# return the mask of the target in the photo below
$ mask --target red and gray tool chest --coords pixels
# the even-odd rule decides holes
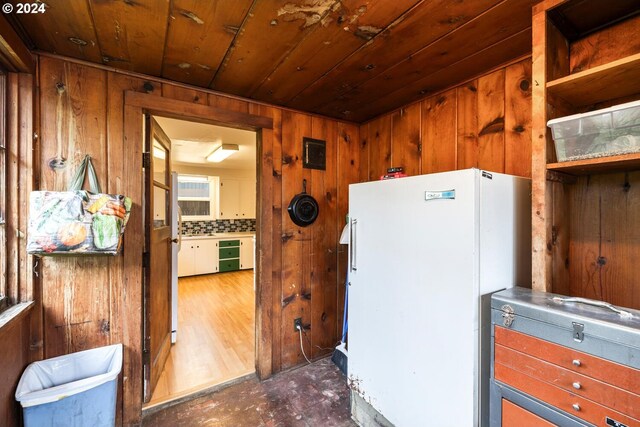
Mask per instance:
[[[491,301],[492,335],[491,344],[492,350],[490,414],[491,427],[567,426],[640,427],[640,311],[617,307],[598,301],[563,296],[516,287],[493,294]]]

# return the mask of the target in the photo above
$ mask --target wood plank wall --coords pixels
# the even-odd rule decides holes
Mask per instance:
[[[33,142],[34,76],[27,74],[8,73],[2,96],[6,95],[7,105],[6,117],[3,126],[7,156],[6,168],[7,172],[5,187],[0,190],[6,193],[8,204],[6,208],[6,236],[2,236],[2,250],[6,249],[7,263],[2,272],[7,282],[7,294],[10,304],[33,299],[34,295],[39,289],[39,283],[32,273],[33,257],[26,255],[27,207],[29,194],[37,177],[33,175],[32,151],[37,148]],[[41,358],[41,311],[37,303],[26,315],[21,315],[0,329],[0,365],[0,425],[10,427],[20,425],[20,406],[14,399],[15,388],[22,372],[29,362]]]
[[[367,174],[359,179],[378,180],[390,166],[402,166],[409,175],[423,174],[475,167],[492,171],[527,177],[531,177],[531,58],[526,59],[496,70],[456,87],[378,117],[360,126],[360,133],[365,151],[361,156],[368,159]]]
[[[273,207],[272,229],[264,231],[273,233],[272,274],[273,288],[271,317],[273,325],[272,373],[303,363],[298,336],[293,327],[293,319],[301,316],[306,327],[305,352],[313,358],[328,354],[339,338],[344,273],[346,269],[344,249],[336,243],[346,214],[349,183],[360,179],[360,139],[357,125],[243,101],[208,92],[121,74],[52,57],[40,56],[38,68],[41,150],[36,161],[41,172],[41,189],[63,190],[75,168],[85,154],[91,155],[104,192],[120,193],[128,181],[142,178],[127,174],[123,152],[124,90],[144,92],[143,86],[148,80],[154,87],[154,95],[272,117],[274,121],[273,138]],[[44,358],[123,341],[126,330],[125,314],[132,312],[130,305],[140,302],[127,300],[126,269],[121,255],[116,257],[60,258],[43,258],[41,276],[42,289]],[[307,179],[307,191],[320,202],[320,216],[316,223],[306,228],[297,227],[290,221],[286,209],[292,197],[302,191],[302,179]],[[302,168],[302,136],[327,139],[327,171],[318,171]],[[138,422],[140,413],[125,405],[124,425]],[[50,167],[51,159],[64,159],[64,167],[56,170]],[[125,381],[142,381],[135,371]]]
[[[636,285],[640,280],[640,271],[634,264],[640,256],[640,171],[595,174],[579,177],[574,181],[548,183],[551,193],[545,247],[550,249],[550,264],[547,271],[549,284],[548,290],[557,293],[601,300],[620,306],[640,309],[640,289]],[[554,64],[547,79],[558,78],[611,62],[640,52],[640,16],[636,16],[570,43],[556,30],[549,26],[551,38],[546,51]],[[640,92],[622,98],[576,108],[557,100],[547,106],[551,117],[559,117],[579,112],[590,111],[640,99]],[[547,148],[551,153],[549,161],[555,161],[553,146]]]
[[[0,329],[0,361],[2,361],[2,367],[0,371],[0,425],[7,427],[22,426],[21,405],[15,400],[15,392],[20,377],[23,371],[30,361],[29,349],[30,331],[30,313],[16,317],[10,323],[3,325]]]

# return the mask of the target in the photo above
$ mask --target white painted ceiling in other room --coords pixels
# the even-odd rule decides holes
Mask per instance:
[[[256,169],[256,136],[255,132],[237,129],[161,117],[154,117],[172,142],[171,159],[173,163],[205,166],[228,169]],[[207,162],[206,157],[222,144],[236,144],[240,147],[238,151],[220,163]]]

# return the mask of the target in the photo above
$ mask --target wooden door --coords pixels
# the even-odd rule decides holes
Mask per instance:
[[[170,222],[172,217],[171,194],[170,161],[171,142],[154,119],[146,114],[145,121],[145,151],[143,164],[145,175],[145,261],[144,334],[144,402],[150,400],[168,356],[171,344],[171,276],[172,272],[171,253],[171,226]]]

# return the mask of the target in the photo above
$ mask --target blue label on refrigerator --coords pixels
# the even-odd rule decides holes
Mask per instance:
[[[455,199],[455,190],[447,190],[443,191],[425,191],[425,200],[430,201],[428,200],[443,199]]]

